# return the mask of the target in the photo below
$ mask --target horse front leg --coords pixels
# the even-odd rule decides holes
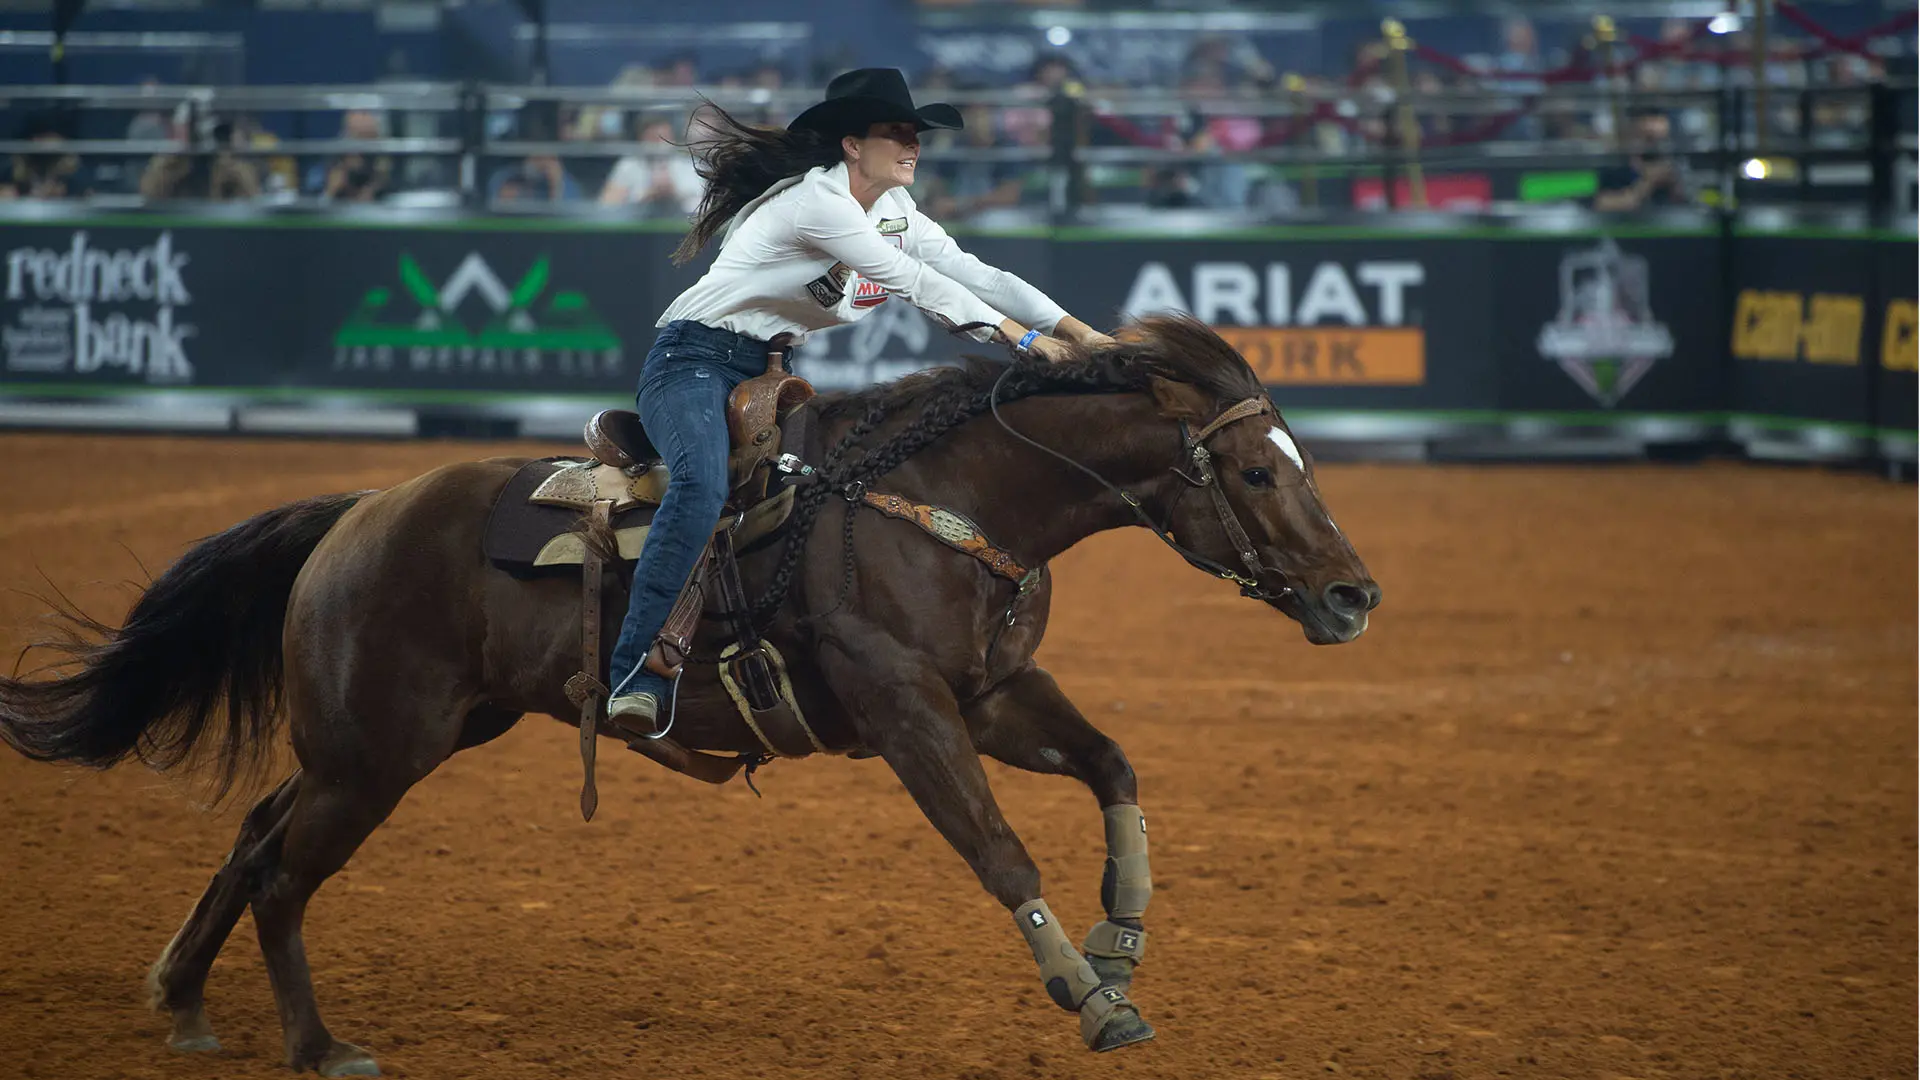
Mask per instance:
[[[1060,926],[1041,895],[1039,871],[997,806],[951,690],[916,654],[879,632],[852,632],[844,624],[825,635],[820,654],[821,668],[868,746],[879,752],[933,825],[969,865],[985,889],[1008,909],[1033,954],[1049,997],[1062,1008],[1078,1014],[1083,1042],[1099,1052],[1152,1038],[1153,1033],[1121,988],[1104,983]]]
[[[1082,942],[1092,967],[1106,984],[1129,989],[1134,969],[1144,958],[1147,936],[1142,921],[1152,890],[1145,815],[1139,810],[1135,774],[1119,746],[1089,723],[1044,669],[1031,665],[964,708],[975,748],[1013,767],[1041,773],[1072,776],[1087,785],[1100,804],[1104,820],[1107,857],[1101,887],[1101,902],[1108,916]]]

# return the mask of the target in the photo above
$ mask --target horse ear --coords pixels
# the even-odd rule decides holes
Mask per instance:
[[[1156,376],[1149,379],[1149,386],[1161,413],[1169,418],[1196,421],[1202,420],[1206,414],[1209,403],[1205,394],[1193,385]]]

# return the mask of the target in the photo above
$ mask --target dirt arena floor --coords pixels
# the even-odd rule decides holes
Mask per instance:
[[[314,901],[306,934],[323,1008],[336,1035],[368,1046],[394,1077],[844,1077],[883,1078],[1282,1077],[1875,1078],[1915,1076],[1916,508],[1914,489],[1856,475],[1718,464],[1693,467],[1535,468],[1325,467],[1324,492],[1386,591],[1370,632],[1353,646],[1312,648],[1291,623],[1188,569],[1144,534],[1102,536],[1058,562],[1055,620],[1041,656],[1090,717],[1129,751],[1155,831],[1151,953],[1133,992],[1159,1039],[1102,1057],[1083,1051],[1073,1019],[1047,1004],[1019,935],[878,761],[780,763],[761,772],[762,800],[738,783],[717,791],[615,750],[602,751],[600,817],[580,822],[573,730],[540,718],[440,769]],[[219,1061],[170,1053],[163,1018],[144,1010],[142,978],[230,846],[239,811],[201,812],[181,782],[135,768],[99,775],[32,764],[0,751],[0,1057],[11,1076],[109,1078],[280,1077],[280,1031],[250,924],[244,920],[210,982],[210,1013],[227,1049]],[[93,613],[118,616],[143,563],[156,573],[190,541],[286,499],[395,482],[445,460],[553,447],[13,436],[0,437],[0,588],[60,586]],[[1079,932],[1099,918],[1100,814],[1082,787],[988,765],[999,799],[1044,871],[1051,906]],[[9,657],[33,634],[34,602],[0,592],[0,642]]]

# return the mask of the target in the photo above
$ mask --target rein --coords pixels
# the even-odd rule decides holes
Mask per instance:
[[[1016,439],[1055,458],[1093,479],[1103,488],[1119,497],[1142,523],[1189,564],[1216,577],[1237,583],[1243,596],[1265,601],[1278,600],[1296,592],[1291,585],[1283,584],[1272,590],[1261,587],[1258,580],[1264,572],[1285,578],[1285,572],[1261,562],[1251,540],[1223,493],[1205,441],[1237,421],[1272,412],[1272,402],[1263,396],[1244,399],[1225,410],[1196,433],[1190,433],[1184,420],[1180,422],[1183,449],[1190,474],[1177,463],[1170,470],[1192,487],[1207,489],[1221,524],[1247,572],[1243,574],[1180,544],[1168,530],[1146,513],[1137,496],[1118,487],[1090,467],[1019,432],[1008,423],[998,409],[998,395],[1005,380],[1015,369],[1010,366],[996,380],[988,399],[992,414],[1003,429]]]

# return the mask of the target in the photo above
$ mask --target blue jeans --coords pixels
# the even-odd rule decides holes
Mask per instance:
[[[681,590],[696,565],[721,514],[728,492],[729,436],[726,417],[727,396],[738,384],[765,371],[766,343],[688,320],[675,320],[661,330],[643,364],[636,401],[641,422],[669,468],[670,479],[637,563],[627,611],[608,669],[615,696],[651,692],[664,705],[668,682],[641,666]]]

